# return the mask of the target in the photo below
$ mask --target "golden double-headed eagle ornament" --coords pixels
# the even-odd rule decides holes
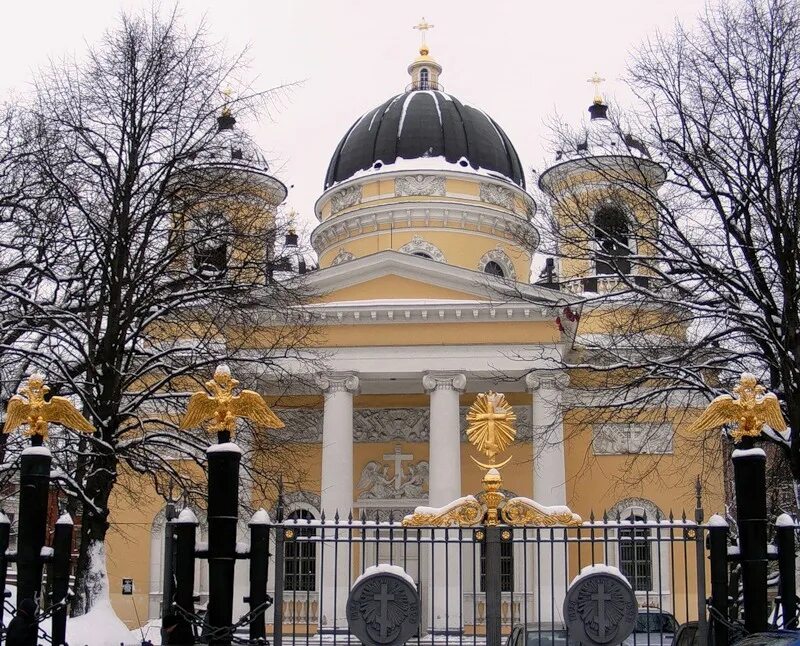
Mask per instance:
[[[229,366],[221,365],[215,371],[213,378],[205,383],[208,392],[200,391],[193,394],[189,400],[186,413],[180,424],[182,430],[194,428],[206,422],[211,421],[207,428],[209,432],[232,435],[235,430],[237,418],[245,418],[267,428],[283,428],[284,424],[269,408],[260,394],[250,390],[241,390],[237,396],[233,392],[240,382],[231,376]]]
[[[501,467],[509,461],[510,457],[500,464],[494,464],[495,457],[504,451],[513,441],[516,435],[514,424],[516,416],[506,399],[504,394],[490,391],[486,393],[480,393],[471,407],[466,417],[469,424],[466,432],[469,440],[475,447],[489,458],[491,464],[484,464],[472,458],[479,466],[488,469]]]
[[[760,435],[765,424],[777,432],[785,431],[787,425],[781,411],[779,401],[774,394],[766,392],[765,387],[759,384],[755,376],[749,373],[743,373],[738,384],[733,389],[734,396],[724,395],[715,398],[690,428],[689,433],[703,433],[727,424],[735,425],[730,434],[736,444],[744,437],[756,437]]]
[[[22,425],[28,425],[24,435],[41,438],[46,441],[48,434],[48,423],[56,423],[80,432],[91,433],[96,429],[75,407],[67,398],[59,396],[52,396],[48,402],[44,399],[51,389],[44,382],[42,375],[35,373],[29,377],[26,384],[19,387],[19,393],[11,397],[7,407],[5,423],[3,429],[3,433],[10,433]]]

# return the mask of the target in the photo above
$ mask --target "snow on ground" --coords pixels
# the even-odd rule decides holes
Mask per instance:
[[[89,581],[93,584],[94,592],[91,609],[87,614],[67,620],[67,641],[72,646],[115,646],[141,643],[141,632],[135,636],[118,617],[111,606],[106,568],[105,550],[103,543],[95,543],[90,549],[90,570]]]
[[[72,646],[115,646],[140,643],[142,634],[138,631],[130,631],[127,627],[117,616],[111,606],[110,599],[97,600],[96,604],[89,612],[82,616],[69,619],[67,623],[67,641]]]

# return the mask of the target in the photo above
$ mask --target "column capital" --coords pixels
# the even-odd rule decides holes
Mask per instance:
[[[318,373],[315,377],[315,381],[318,387],[326,394],[338,392],[347,392],[353,394],[359,391],[360,381],[358,375],[353,372],[329,372],[327,373]]]
[[[422,382],[423,386],[427,394],[438,390],[453,390],[462,393],[466,387],[466,377],[464,373],[430,371],[423,374]]]
[[[526,389],[530,392],[535,392],[541,390],[555,390],[562,391],[569,385],[569,376],[561,371],[535,370],[528,373],[525,378]]]

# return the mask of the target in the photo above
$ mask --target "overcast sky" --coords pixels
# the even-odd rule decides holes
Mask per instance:
[[[295,208],[311,227],[314,203],[321,191],[329,158],[345,131],[360,115],[404,89],[410,80],[405,68],[418,52],[419,34],[411,28],[424,16],[434,27],[427,36],[431,54],[444,68],[440,81],[446,91],[490,114],[506,130],[527,169],[542,170],[546,162],[547,118],[556,112],[577,122],[583,118],[592,98],[592,87],[585,81],[596,71],[608,80],[604,87],[608,96],[626,102],[626,92],[620,80],[631,50],[656,29],[670,29],[676,18],[691,23],[702,8],[705,0],[517,0],[437,0],[365,1],[185,0],[179,4],[190,25],[204,17],[213,36],[233,52],[249,45],[252,71],[261,87],[300,82],[272,117],[249,127],[272,161],[274,172],[290,189],[286,208]],[[0,93],[27,91],[33,70],[51,57],[84,50],[86,42],[95,42],[123,11],[153,7],[151,0],[28,0],[4,3],[2,37],[0,41]]]

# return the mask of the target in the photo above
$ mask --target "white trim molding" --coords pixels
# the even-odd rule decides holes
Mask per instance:
[[[478,270],[484,272],[487,264],[490,262],[496,262],[503,269],[504,275],[503,277],[507,279],[516,280],[516,271],[512,260],[499,245],[496,248],[489,251],[482,256],[478,263]]]
[[[422,253],[428,256],[435,261],[444,263],[446,260],[444,254],[438,247],[427,241],[418,235],[414,235],[412,240],[399,248],[399,252],[412,255],[416,255]]]

